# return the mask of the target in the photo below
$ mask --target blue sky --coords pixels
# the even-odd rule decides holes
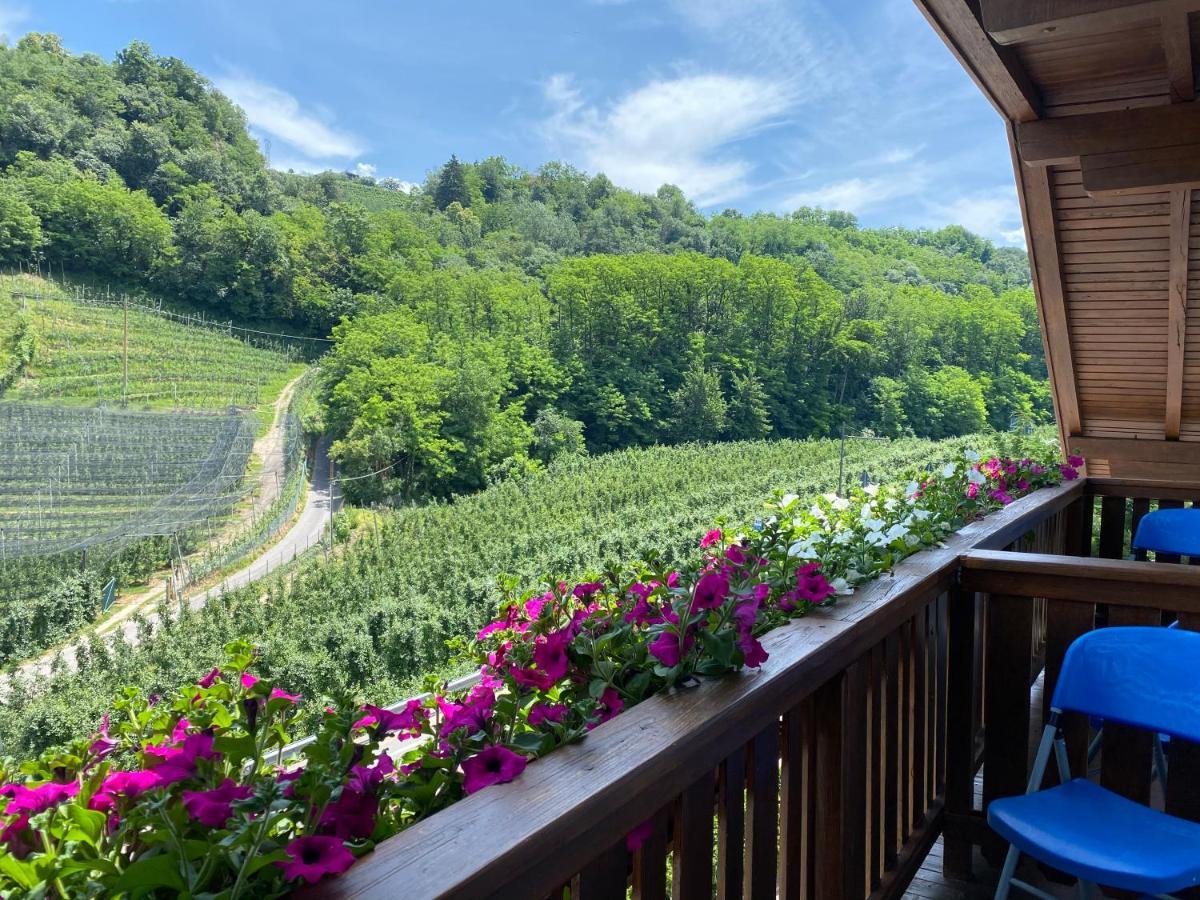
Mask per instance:
[[[459,0],[455,2],[316,2],[312,0],[0,0],[0,32],[14,38],[27,30],[56,31],[71,49],[111,56],[132,39],[147,40],[158,53],[178,56],[204,73],[245,109],[255,135],[269,141],[272,165],[300,170],[356,169],[416,183],[453,153],[470,161],[498,153],[527,168],[560,158],[590,172],[605,171],[617,184],[649,192],[665,181],[677,184],[705,210],[787,211],[803,204],[848,209],[869,225],[937,226],[958,222],[1001,243],[1023,243],[1006,140],[1001,121],[908,0]]]

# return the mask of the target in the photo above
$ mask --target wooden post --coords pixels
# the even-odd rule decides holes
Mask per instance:
[[[956,588],[950,593],[948,614],[949,625],[945,803],[946,819],[944,838],[943,873],[950,878],[967,878],[971,873],[972,846],[968,826],[974,803],[976,701],[978,689],[974,678],[975,668],[976,596],[961,588]]]

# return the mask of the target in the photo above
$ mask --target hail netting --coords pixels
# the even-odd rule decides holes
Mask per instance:
[[[228,514],[244,491],[242,480],[255,438],[251,417],[235,409],[222,413],[165,412],[161,413],[129,412],[104,408],[84,409],[5,402],[0,409],[0,561],[85,550],[94,547],[107,554],[147,536],[176,535]]]

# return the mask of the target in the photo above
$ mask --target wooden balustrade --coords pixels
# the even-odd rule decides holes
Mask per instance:
[[[383,843],[345,874],[309,893],[332,897],[565,897],[577,899],[635,898],[882,898],[901,896],[942,828],[944,784],[974,777],[974,746],[965,760],[947,754],[950,722],[964,723],[963,734],[979,732],[982,631],[964,611],[977,605],[958,588],[959,558],[971,550],[1021,547],[1062,553],[1071,534],[1070,510],[1078,517],[1085,484],[1076,482],[1038,492],[956,534],[941,547],[915,555],[854,596],[764,637],[770,660],[760,669],[650,699],[597,729],[582,743],[560,749],[531,765],[515,783],[487,788]],[[634,853],[627,851],[626,834],[649,821],[649,837]],[[950,674],[963,668],[975,670],[963,689]]]
[[[1200,630],[1200,569],[1163,555],[1153,564],[1131,551],[1130,540],[1140,518],[1155,508],[1179,507],[1194,493],[1142,483],[1092,480],[1064,517],[1064,554],[1011,552],[977,549],[962,555],[960,594],[951,607],[949,678],[958,691],[951,690],[948,747],[950,770],[946,788],[945,863],[948,875],[969,874],[972,844],[982,845],[990,863],[998,863],[1005,848],[985,826],[986,807],[995,798],[1023,792],[1031,766],[1031,740],[1040,734],[1067,647],[1078,636],[1097,627],[1124,625],[1164,625],[1177,619],[1182,627]],[[1110,723],[1105,729],[1100,757],[1100,783],[1143,804],[1151,801],[1152,735]],[[1167,811],[1200,821],[1200,747],[1181,740],[1171,742],[1169,777],[1162,791]],[[1063,724],[1073,773],[1085,773],[1091,728],[1083,716],[1067,715]],[[982,761],[982,806],[976,809],[974,777]],[[1043,677],[1040,693],[1020,689],[1030,674]],[[983,664],[968,638],[970,634],[984,634]],[[1045,646],[1039,654],[1034,638],[1041,632]],[[1058,777],[1053,770],[1046,775],[1049,784]]]

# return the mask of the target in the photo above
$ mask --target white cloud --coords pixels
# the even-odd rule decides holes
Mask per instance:
[[[618,184],[642,191],[653,191],[666,182],[675,184],[700,205],[713,205],[742,195],[749,190],[748,178],[754,166],[734,152],[732,146],[773,123],[792,104],[788,93],[777,84],[757,77],[707,74],[651,81],[603,108],[587,103],[569,75],[558,74],[545,83],[544,93],[553,113],[542,125],[547,140],[592,171],[602,171]]]
[[[374,165],[363,162],[360,162],[355,165],[354,172],[361,177],[375,177],[378,168]]]
[[[0,40],[11,40],[20,36],[23,31],[20,26],[29,18],[29,10],[23,6],[15,6],[0,2]]]
[[[217,87],[245,111],[249,123],[255,129],[284,142],[306,157],[319,159],[355,157],[364,151],[362,143],[353,135],[336,129],[302,108],[296,98],[279,88],[242,74],[234,73],[215,80]]]
[[[930,210],[931,219],[939,225],[959,224],[971,231],[1005,244],[1024,246],[1025,239],[1016,192],[1014,186],[1005,186],[964,195],[949,203],[933,206]]]
[[[854,177],[832,181],[794,194],[784,200],[781,206],[787,212],[803,206],[842,210],[859,214],[888,205],[899,199],[919,196],[930,182],[929,175],[924,166],[917,165],[902,169],[896,169],[867,177]]]
[[[303,174],[318,174],[332,169],[336,171],[337,167],[317,161],[300,157],[284,156],[280,157],[272,155],[270,162],[270,167],[278,171],[292,171]]]

